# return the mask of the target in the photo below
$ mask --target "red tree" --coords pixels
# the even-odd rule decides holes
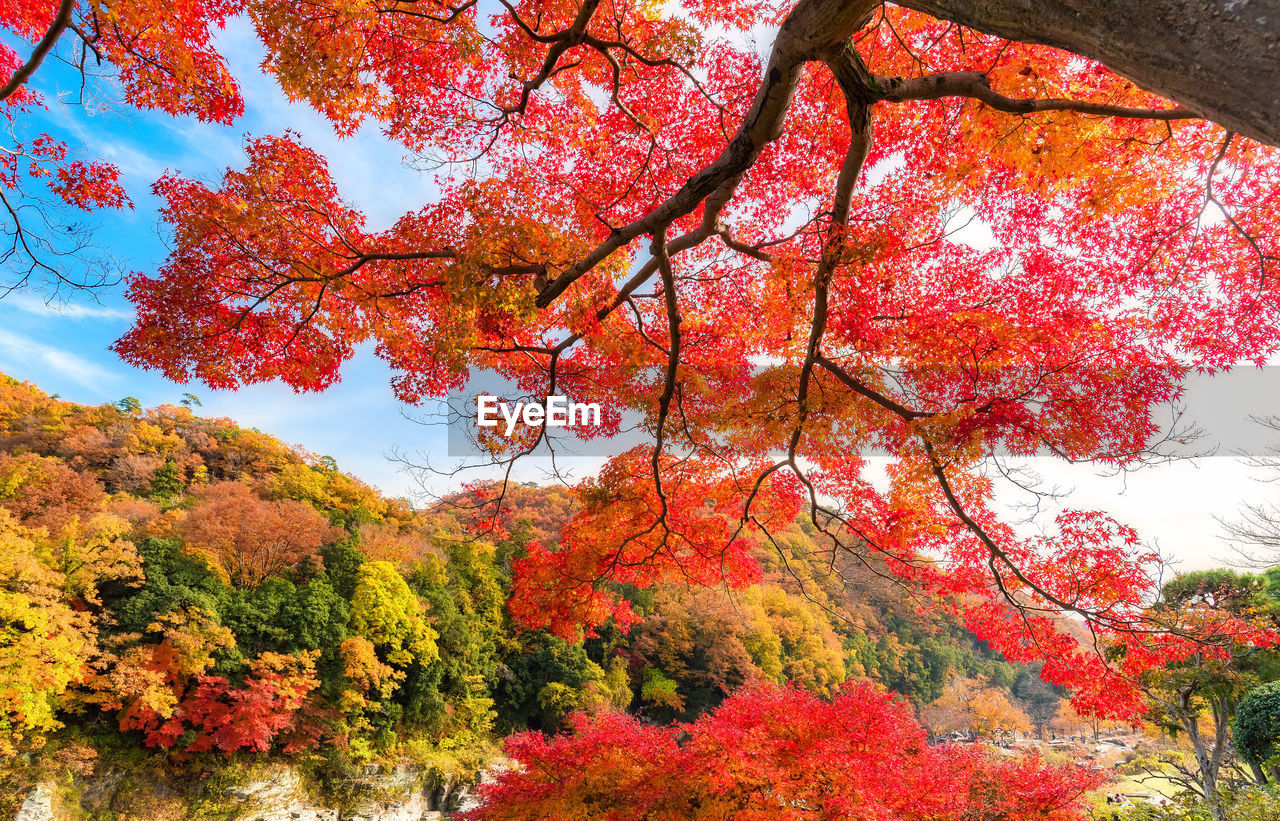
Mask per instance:
[[[555,820],[591,817],[610,821],[675,819],[894,819],[898,821],[958,821],[971,818],[1055,821],[1083,818],[1080,795],[1101,783],[1099,775],[1079,767],[1050,767],[1033,757],[1014,759],[997,757],[978,747],[930,747],[908,706],[868,684],[852,684],[831,703],[798,689],[753,684],[726,701],[719,709],[690,725],[654,728],[621,713],[573,717],[574,733],[549,739],[535,732],[509,738],[506,750],[516,764],[480,789],[481,807],[467,815],[475,821]]]
[[[117,347],[129,361],[222,386],[280,378],[301,389],[323,389],[359,344],[372,342],[397,371],[397,392],[411,402],[443,394],[484,369],[508,377],[525,393],[605,403],[604,434],[628,411],[640,415],[655,444],[617,457],[600,480],[580,489],[580,514],[557,551],[533,552],[516,580],[525,620],[574,634],[620,611],[599,580],[742,583],[754,574],[744,547],[802,510],[841,547],[877,550],[901,577],[968,602],[973,629],[1017,658],[1043,654],[1052,681],[1093,691],[1098,709],[1132,709],[1135,692],[1061,634],[1050,615],[1074,613],[1104,642],[1128,642],[1127,674],[1189,650],[1180,640],[1152,641],[1141,615],[1156,570],[1132,533],[1089,512],[1068,514],[1055,537],[1027,541],[995,516],[987,464],[1003,451],[1130,467],[1154,437],[1153,407],[1177,394],[1184,374],[1266,361],[1277,352],[1280,162],[1268,143],[1280,142],[1276,26],[1240,3],[1167,0],[903,0],[909,9],[868,0],[690,1],[675,10],[623,0],[294,4],[288,0],[186,0],[173,4],[48,1],[10,4],[0,16],[12,36],[0,46],[0,112],[16,134],[42,100],[29,81],[53,55],[107,66],[130,104],[230,124],[244,106],[211,34],[232,15],[248,13],[267,52],[263,64],[291,98],[309,103],[345,135],[370,121],[422,160],[452,162],[437,200],[376,231],[334,186],[323,158],[288,134],[249,140],[247,165],[210,186],[170,174],[155,184],[174,238],[166,266],[131,282],[139,324]],[[128,205],[111,165],[73,159],[60,137],[46,133],[3,146],[0,175],[10,285],[70,276],[47,255],[82,252],[77,233],[33,232],[55,204],[90,210]],[[894,457],[888,490],[871,482],[861,452],[874,445]],[[984,226],[991,243],[958,232],[967,221]],[[752,43],[762,31],[775,32],[763,57]]]
[[[278,745],[287,753],[314,746],[318,735],[303,707],[315,713],[315,705],[308,705],[308,694],[319,685],[313,669],[318,651],[292,656],[266,652],[248,663],[248,673],[237,686],[224,677],[200,674],[185,679],[180,673],[181,659],[175,662],[163,644],[157,648],[147,669],[159,674],[169,689],[159,710],[151,698],[137,698],[120,714],[119,729],[142,731],[145,745],[193,753],[214,750],[229,753],[245,750],[263,753]]]
[[[758,574],[748,549],[804,512],[838,549],[876,551],[899,577],[964,604],[970,627],[1013,659],[1044,658],[1046,678],[1079,691],[1083,708],[1127,715],[1141,709],[1132,675],[1192,650],[1195,638],[1145,622],[1157,562],[1132,531],[1095,512],[1067,512],[1046,538],[1025,539],[996,515],[991,465],[1004,452],[1127,467],[1141,462],[1156,436],[1155,409],[1177,395],[1185,374],[1265,361],[1280,348],[1280,156],[1075,55],[982,32],[889,5],[830,0],[778,5],[694,2],[679,16],[642,4],[524,0],[483,13],[472,2],[410,12],[398,4],[296,8],[284,0],[250,5],[276,78],[347,132],[368,118],[420,156],[456,163],[437,200],[377,231],[340,195],[323,158],[289,134],[249,140],[247,166],[211,186],[170,174],[155,184],[174,235],[172,256],[159,272],[132,278],[139,323],[116,347],[128,361],[223,387],[278,378],[300,389],[324,389],[359,344],[371,343],[395,369],[398,396],[414,403],[464,386],[481,370],[507,377],[522,393],[604,403],[606,419],[579,435],[603,437],[631,412],[654,439],[614,458],[599,477],[578,486],[578,512],[555,550],[534,548],[517,568],[513,610],[521,621],[574,636],[626,611],[601,581],[646,585],[668,578],[741,586]],[[1059,614],[1080,618],[1099,644],[1124,644],[1119,672],[1060,629]],[[877,447],[892,456],[888,488],[872,482],[865,453]],[[780,24],[766,59],[749,47],[749,31]],[[1173,80],[1159,82],[1202,112],[1216,110]],[[1116,38],[1081,52],[1118,60],[1126,46]]]

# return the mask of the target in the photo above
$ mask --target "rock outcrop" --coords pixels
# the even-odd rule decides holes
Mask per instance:
[[[474,808],[477,804],[471,791],[472,779],[454,776],[427,776],[411,767],[399,767],[388,773],[371,772],[355,786],[355,793],[360,796],[348,810],[327,806],[308,794],[297,771],[282,763],[263,771],[250,781],[228,793],[225,802],[234,807],[234,821],[445,821],[455,812]],[[57,790],[50,784],[39,784],[29,792],[13,821],[81,821],[99,816],[100,811],[115,804],[116,789],[126,789],[117,775],[85,778],[75,785],[80,799],[78,807],[60,807]],[[122,821],[154,821],[128,811],[118,812],[113,810],[112,815]],[[491,780],[501,767],[500,763],[481,774],[481,781]]]
[[[32,789],[20,807],[15,817],[15,821],[56,821],[56,816],[53,809],[53,792],[47,785],[41,784]]]

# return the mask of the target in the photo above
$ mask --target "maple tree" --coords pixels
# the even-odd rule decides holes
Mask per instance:
[[[54,459],[30,454],[11,456],[7,454],[0,458],[0,502],[26,526],[60,529],[74,518],[91,514],[100,508],[105,499],[102,486],[92,478],[60,464]]]
[[[323,157],[289,133],[249,139],[246,164],[211,185],[170,174],[156,183],[174,250],[160,271],[131,278],[138,323],[116,346],[128,361],[223,388],[275,378],[307,391],[331,385],[358,345],[372,343],[395,370],[399,398],[415,403],[465,387],[474,373],[494,372],[537,400],[555,394],[603,404],[606,418],[576,435],[605,438],[631,413],[652,436],[577,485],[577,512],[555,545],[534,543],[516,564],[512,612],[521,623],[580,638],[609,620],[625,627],[634,617],[608,582],[646,587],[670,578],[743,589],[761,578],[751,550],[804,513],[837,551],[873,551],[903,581],[960,604],[971,630],[1013,661],[1042,661],[1045,680],[1070,689],[1086,713],[1133,716],[1143,710],[1136,676],[1194,649],[1196,638],[1148,625],[1159,562],[1132,530],[1094,511],[1065,511],[1045,535],[1027,538],[997,515],[992,463],[1037,453],[1124,469],[1141,463],[1158,437],[1156,407],[1176,397],[1185,374],[1265,361],[1279,346],[1276,291],[1280,164],[1265,125],[1221,114],[1240,134],[1200,117],[1214,108],[1172,81],[1156,84],[1193,107],[1179,107],[1085,58],[891,5],[815,0],[786,5],[693,2],[679,16],[642,4],[532,0],[493,7],[318,6],[303,14],[286,1],[247,6],[268,53],[264,65],[291,98],[308,102],[345,134],[368,120],[423,160],[446,163],[437,200],[377,231],[341,196]],[[494,456],[503,465],[548,442],[537,428]],[[1119,645],[1106,660],[1064,629],[1059,614],[1082,619],[1093,645]],[[891,455],[887,488],[873,482],[865,454],[874,447]],[[779,26],[766,58],[753,51],[746,32],[767,22]],[[1143,73],[1102,47],[1132,77]],[[1227,619],[1210,630],[1248,629]]]
[[[1066,511],[1046,534],[1028,538],[998,516],[992,463],[1037,452],[1119,468],[1139,465],[1157,433],[1155,408],[1176,396],[1185,374],[1266,361],[1280,345],[1276,292],[1280,166],[1273,118],[1241,102],[1212,53],[1181,77],[1131,45],[1128,27],[1104,16],[1093,37],[1081,37],[1064,0],[1031,11],[1006,3],[910,2],[910,8],[849,0],[802,0],[793,4],[691,1],[674,10],[629,2],[322,3],[301,8],[285,0],[100,6],[67,0],[9,8],[4,23],[36,46],[27,61],[3,46],[13,74],[0,92],[10,119],[40,102],[27,81],[62,38],[115,67],[128,103],[230,123],[243,105],[210,34],[231,15],[246,11],[266,49],[264,65],[291,98],[312,105],[343,135],[370,121],[424,162],[446,163],[436,201],[374,230],[334,184],[324,158],[291,133],[249,139],[246,164],[208,185],[170,173],[156,183],[173,250],[162,269],[131,278],[138,323],[116,346],[128,361],[223,388],[277,378],[306,391],[330,386],[358,345],[371,344],[397,370],[396,393],[414,403],[464,387],[474,372],[493,371],[537,399],[556,393],[605,406],[603,424],[576,431],[585,438],[607,437],[632,413],[652,436],[576,487],[576,514],[555,543],[533,543],[514,563],[513,617],[574,639],[636,618],[611,582],[646,588],[668,580],[743,589],[763,578],[753,551],[804,514],[837,558],[872,553],[888,572],[963,611],[969,628],[1012,661],[1040,661],[1045,680],[1070,689],[1084,714],[1135,715],[1143,710],[1138,677],[1195,654],[1208,635],[1264,644],[1275,638],[1238,617],[1150,613],[1159,563],[1133,530],[1092,511]],[[111,167],[68,163],[56,138],[6,152],[6,193],[41,178],[71,207],[125,207]],[[371,561],[361,572],[359,601],[388,663],[435,638],[391,566]],[[1226,36],[1254,26],[1226,13],[1193,16]],[[135,485],[158,461],[121,462],[115,480]],[[874,482],[865,454],[874,447],[890,455],[887,483]],[[1087,58],[1095,57],[1187,104],[1182,108]],[[1272,62],[1245,37],[1251,72],[1264,76]],[[1063,613],[1080,620],[1103,657],[1064,627]],[[752,33],[777,26],[766,56],[755,52]],[[279,451],[246,447],[237,455],[281,463]],[[529,430],[507,461],[544,440]]]
[[[834,544],[804,517],[773,533],[775,543],[751,545],[760,580],[733,594],[678,582],[619,589],[636,614],[629,634],[606,622],[588,642],[570,642],[546,630],[516,629],[509,607],[514,569],[536,541],[555,551],[562,524],[592,500],[572,501],[564,490],[492,485],[475,490],[449,511],[419,512],[338,475],[331,463],[220,419],[201,419],[180,408],[87,407],[50,399],[31,386],[0,379],[0,476],[0,541],[0,607],[8,616],[0,641],[0,742],[12,751],[0,776],[21,780],[24,769],[86,774],[163,759],[145,778],[195,784],[207,800],[218,779],[189,777],[285,756],[345,792],[371,764],[395,762],[470,771],[492,753],[497,733],[578,728],[588,736],[584,748],[553,740],[555,750],[587,750],[563,788],[605,803],[618,800],[625,760],[591,740],[592,726],[623,726],[607,743],[630,743],[654,720],[717,723],[723,702],[745,683],[731,730],[704,744],[702,760],[642,761],[651,785],[692,771],[694,793],[671,792],[702,808],[780,800],[811,808],[811,789],[823,788],[827,810],[846,800],[897,807],[896,818],[936,808],[933,798],[888,795],[825,773],[838,765],[853,775],[897,768],[904,783],[966,795],[973,814],[1042,810],[1071,818],[1077,770],[1057,771],[1006,753],[994,776],[987,755],[938,747],[921,758],[920,733],[902,703],[887,711],[887,686],[922,708],[959,675],[981,682],[997,708],[1029,704],[1024,687],[1039,666],[1008,664],[963,629],[960,618],[906,587],[872,553],[831,552]],[[261,504],[297,500],[341,526],[317,556],[247,588],[184,539],[183,524],[211,487],[235,479]],[[1273,591],[1262,578],[1217,572],[1181,577],[1165,589],[1164,603],[1185,622],[1264,615]],[[1149,675],[1195,676],[1269,657],[1228,637]],[[162,491],[126,482],[115,467],[121,455],[158,455],[181,470],[166,472]],[[495,544],[476,539],[463,528],[488,492],[509,494]],[[1241,803],[1234,774],[1227,774],[1228,818]],[[691,723],[660,730],[681,748]],[[867,743],[847,759],[838,756],[851,735]],[[1043,684],[1041,694],[1056,710],[1058,690]],[[640,725],[611,714],[618,709],[636,710]],[[54,487],[81,488],[60,505]],[[776,793],[760,783],[790,773]],[[785,682],[811,692],[777,696]]]
[[[313,745],[315,739],[301,733],[301,748],[287,733],[295,724],[296,714],[306,705],[306,696],[318,683],[313,674],[313,664],[316,653],[294,656],[266,653],[249,663],[249,673],[240,685],[234,686],[225,678],[217,676],[200,676],[196,685],[167,720],[150,730],[146,737],[148,745],[171,748],[187,733],[195,734],[184,750],[191,753],[214,749],[229,753],[244,749],[265,753],[280,738],[284,752],[293,752]]]
[[[929,746],[908,707],[866,683],[853,684],[829,703],[799,689],[758,684],[745,688],[693,724],[654,728],[622,713],[606,713],[592,719],[581,713],[573,717],[574,734],[549,738],[536,732],[509,737],[505,748],[517,765],[479,788],[482,805],[467,816],[476,819],[563,819],[595,817],[612,819],[832,819],[836,818],[953,819],[1079,819],[1079,797],[1101,779],[1085,768],[1048,766],[1036,759],[1001,759],[975,747]]]
[[[113,637],[118,651],[103,655],[102,671],[91,679],[85,701],[116,712],[121,731],[141,731],[145,745],[167,749],[178,747],[186,754],[214,750],[230,753],[245,749],[264,753],[276,742],[287,752],[315,745],[315,737],[303,728],[298,712],[307,704],[307,695],[320,684],[313,671],[318,651],[290,654],[265,652],[249,660],[238,685],[223,676],[208,674],[218,654],[235,646],[235,636],[209,612],[192,608],[163,615],[148,627],[146,635],[128,634]]]

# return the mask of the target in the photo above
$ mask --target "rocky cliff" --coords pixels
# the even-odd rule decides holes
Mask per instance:
[[[252,780],[217,797],[219,806],[229,809],[228,821],[436,821],[476,807],[472,781],[451,776],[427,776],[410,768],[398,768],[388,773],[372,773],[353,786],[353,794],[361,796],[346,809],[324,805],[307,792],[297,771],[287,765],[276,765],[256,774]],[[106,775],[80,779],[68,790],[59,790],[56,784],[42,783],[29,790],[13,821],[86,821],[108,817],[116,821],[176,821],[194,817],[164,786],[158,785],[153,796],[126,795],[118,776]],[[481,782],[489,778],[503,766],[499,763],[480,775]]]

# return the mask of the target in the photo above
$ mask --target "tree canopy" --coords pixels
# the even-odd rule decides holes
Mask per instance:
[[[884,818],[953,820],[983,818],[1065,820],[1079,817],[1081,793],[1100,782],[1100,775],[1080,766],[1052,767],[1035,758],[998,760],[975,748],[930,747],[904,705],[865,685],[853,685],[830,703],[795,688],[747,687],[692,725],[653,728],[620,713],[577,717],[574,735],[550,739],[533,732],[509,738],[506,749],[519,765],[501,773],[494,783],[480,787],[485,804],[466,817],[506,821],[598,817],[614,819],[775,819]]]
[[[172,43],[157,35],[117,49],[114,38],[151,20],[125,12],[93,45],[119,63],[130,101],[229,122],[242,105],[208,37],[208,26],[244,9],[268,52],[263,65],[290,97],[311,104],[342,134],[373,122],[420,161],[439,165],[439,196],[384,228],[372,228],[332,181],[325,158],[290,133],[248,138],[246,165],[209,184],[169,173],[155,184],[173,246],[166,264],[129,280],[138,323],[115,347],[127,361],[222,388],[277,378],[303,391],[330,386],[359,345],[372,344],[394,369],[398,397],[417,404],[465,388],[477,373],[495,373],[538,402],[553,394],[603,405],[604,420],[575,432],[587,440],[608,437],[630,413],[651,436],[576,487],[583,503],[555,546],[535,544],[516,566],[516,618],[573,637],[632,617],[603,581],[645,586],[671,579],[742,588],[760,577],[746,540],[771,537],[803,511],[839,552],[870,551],[905,582],[964,602],[969,627],[1010,658],[1041,661],[1047,681],[1073,689],[1084,709],[1118,715],[1140,710],[1135,675],[1194,648],[1185,626],[1162,625],[1172,638],[1153,643],[1147,622],[1159,564],[1135,531],[1096,512],[1068,510],[1042,536],[1027,537],[999,517],[995,502],[1000,457],[1040,454],[1123,469],[1142,463],[1158,439],[1157,408],[1176,397],[1186,374],[1266,361],[1280,344],[1276,289],[1280,165],[1263,114],[1221,110],[1143,55],[1115,46],[1118,19],[1099,13],[1091,37],[1068,36],[1058,4],[1038,23],[1012,3],[1009,19],[941,2],[920,10],[843,0],[802,0],[797,4],[689,2],[674,10],[644,4],[531,0],[519,3],[296,5],[284,1],[193,8]],[[1117,644],[1124,673],[1061,629],[1061,614],[1081,618],[1097,642]],[[499,465],[547,444],[541,427],[495,447]],[[891,456],[888,486],[873,482],[865,455],[874,447]],[[1086,58],[1101,58],[1187,103],[1182,107]],[[1205,61],[1184,76],[1223,76]]]
[[[606,439],[632,414],[650,437],[575,486],[576,512],[554,544],[533,541],[513,559],[511,612],[520,624],[577,640],[640,618],[625,593],[672,581],[743,590],[764,578],[756,544],[773,544],[803,514],[836,569],[861,560],[963,613],[966,625],[1011,661],[1033,662],[1086,713],[1132,716],[1141,711],[1140,675],[1196,653],[1205,642],[1270,644],[1275,637],[1226,611],[1150,608],[1161,568],[1134,530],[1095,511],[1070,510],[1032,537],[1000,518],[996,497],[1002,456],[1039,454],[1122,469],[1143,463],[1159,435],[1157,408],[1177,396],[1185,375],[1268,361],[1280,347],[1280,159],[1275,112],[1275,12],[1252,3],[914,2],[907,7],[850,0],[651,3],[541,0],[293,3],[281,0],[109,5],[65,1],[9,7],[3,23],[33,46],[28,56],[0,44],[11,77],[0,90],[6,117],[16,125],[42,100],[29,80],[49,55],[106,66],[129,104],[230,125],[245,105],[212,35],[230,16],[248,14],[266,51],[263,69],[345,135],[369,122],[438,174],[438,195],[386,227],[373,227],[332,181],[326,158],[291,133],[249,137],[245,164],[208,183],[168,173],[154,184],[172,247],[166,263],[129,277],[137,323],[115,346],[126,361],[220,388],[279,379],[302,391],[329,387],[359,346],[370,345],[394,368],[396,395],[415,404],[465,388],[478,373],[496,373],[539,402],[552,394],[602,404],[605,418],[576,434]],[[70,159],[64,138],[46,133],[8,147],[0,161],[0,189],[53,224],[54,202],[74,211],[129,207],[114,165]],[[368,603],[371,628],[387,613],[397,628],[375,643],[390,660],[431,636],[386,570],[330,547],[334,589]],[[70,277],[57,255],[88,258],[78,233],[40,232],[8,202],[11,286]],[[304,543],[272,546],[187,530],[238,584],[312,561],[327,532],[317,524]],[[185,466],[145,448],[110,467],[121,478],[172,495]],[[362,506],[294,463],[272,491],[328,493],[354,517]],[[500,467],[546,444],[543,427],[494,450]],[[230,702],[202,669],[191,714]],[[382,672],[353,644],[349,664],[374,687]],[[266,517],[299,509],[234,492]],[[872,448],[890,456],[886,482],[868,467]],[[1205,34],[1188,45],[1166,9]],[[262,673],[293,683],[311,680],[303,667]],[[82,429],[86,462],[104,431]],[[1146,21],[1153,36],[1137,45],[1131,28]],[[496,522],[506,495],[484,496]],[[273,458],[247,446],[235,458]],[[153,657],[150,675],[175,675]]]

